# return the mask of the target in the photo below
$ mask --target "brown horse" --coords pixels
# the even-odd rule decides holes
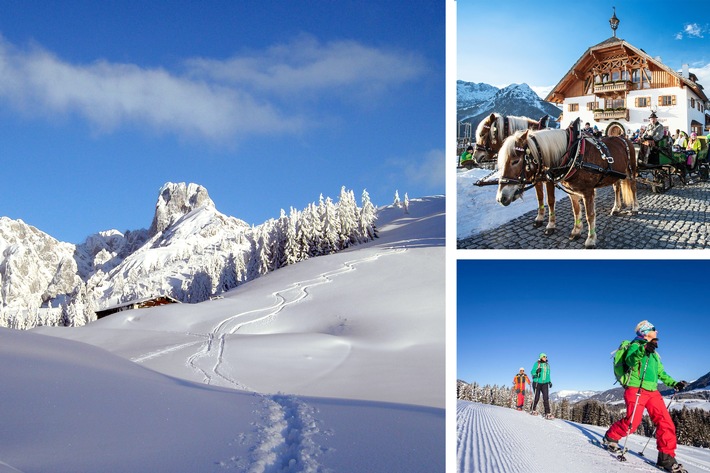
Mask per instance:
[[[633,145],[629,140],[622,136],[607,137],[599,140],[586,136],[577,137],[576,129],[563,130],[520,131],[506,139],[498,154],[498,166],[501,173],[496,201],[506,206],[521,196],[527,185],[539,180],[550,179],[559,183],[570,195],[575,220],[570,240],[579,239],[582,229],[580,203],[583,199],[588,227],[588,236],[585,242],[585,248],[595,248],[597,240],[595,221],[595,189],[613,185],[615,192],[615,203],[610,215],[621,211],[623,204],[631,206],[631,213],[638,213],[638,205],[636,197],[636,157]]]
[[[506,138],[516,132],[522,130],[538,130],[546,128],[549,117],[545,116],[541,120],[537,121],[527,117],[511,116],[504,116],[495,112],[481,121],[476,130],[476,144],[472,159],[479,163],[494,160]],[[545,232],[548,236],[554,232],[556,228],[555,210],[554,183],[546,182],[545,186],[549,211],[549,217]],[[533,224],[536,228],[543,225],[545,214],[543,182],[536,182],[535,188],[538,205],[538,212]]]

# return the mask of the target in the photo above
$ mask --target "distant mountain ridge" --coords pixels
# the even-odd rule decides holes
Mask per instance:
[[[343,187],[337,202],[322,198],[301,211],[292,208],[288,216],[283,210],[280,217],[256,226],[218,212],[206,189],[196,184],[166,183],[160,190],[153,220],[149,229],[121,232],[114,230],[104,231],[90,236],[80,245],[61,242],[22,221],[0,216],[0,326],[24,330],[43,325],[81,326],[96,319],[96,311],[130,301],[160,296],[169,296],[181,302],[200,302],[281,267],[312,257],[333,253],[377,237],[376,221],[377,211],[364,190],[359,208],[354,194]]]
[[[561,113],[561,109],[553,104],[543,100],[526,84],[512,84],[502,89],[483,83],[473,83],[459,80],[457,84],[457,121],[471,123],[474,130],[483,118],[493,113],[498,113],[506,115],[526,116],[535,120],[547,115],[556,120]],[[555,122],[551,121],[550,126],[555,126]]]

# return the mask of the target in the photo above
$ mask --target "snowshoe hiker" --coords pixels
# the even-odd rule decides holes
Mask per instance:
[[[535,415],[537,414],[536,408],[541,394],[542,393],[544,407],[545,413],[545,417],[549,419],[553,418],[553,417],[550,411],[549,394],[549,390],[552,386],[550,379],[550,370],[546,353],[540,353],[538,361],[536,361],[532,368],[533,380],[533,388],[535,392],[531,413]]]
[[[685,471],[675,459],[675,452],[677,443],[675,427],[662,397],[658,391],[658,380],[680,392],[688,385],[686,381],[676,381],[666,373],[656,350],[658,346],[658,330],[649,322],[645,320],[636,325],[636,338],[628,344],[622,344],[624,352],[621,356],[628,369],[627,376],[622,377],[622,384],[625,389],[624,398],[627,409],[627,416],[613,424],[606,432],[603,441],[604,446],[610,451],[615,452],[620,450],[618,443],[622,437],[627,437],[636,430],[641,422],[644,409],[648,411],[649,417],[656,427],[656,439],[658,454],[657,466],[669,472],[681,473]],[[619,459],[624,460],[625,447]]]
[[[532,382],[525,372],[523,367],[521,367],[518,374],[513,377],[514,392],[517,394],[517,402],[516,407],[519,411],[523,409],[525,401],[526,387],[526,383],[532,386]]]

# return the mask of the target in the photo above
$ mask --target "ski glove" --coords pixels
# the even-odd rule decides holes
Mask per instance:
[[[541,369],[539,366],[536,371],[536,376],[539,376],[541,371]]]
[[[658,346],[656,341],[655,340],[648,342],[645,346],[645,350],[647,354],[651,354],[654,353]]]
[[[679,392],[684,390],[687,386],[688,383],[685,381],[678,381],[674,386],[675,390]]]

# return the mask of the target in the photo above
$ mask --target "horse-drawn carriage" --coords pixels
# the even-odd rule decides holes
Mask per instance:
[[[638,180],[642,183],[650,185],[653,193],[662,193],[673,187],[673,175],[678,176],[682,184],[689,184],[694,177],[700,180],[707,180],[710,173],[710,165],[708,161],[708,144],[706,136],[697,136],[701,144],[701,149],[697,154],[675,149],[671,145],[667,136],[657,144],[647,141],[635,143],[636,152],[638,159]]]

